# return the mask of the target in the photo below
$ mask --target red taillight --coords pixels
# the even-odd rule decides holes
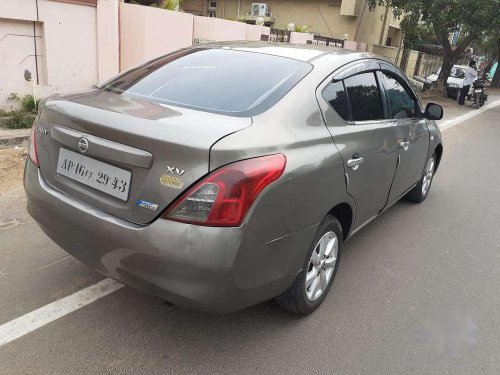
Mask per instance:
[[[268,156],[245,160],[228,165],[217,170],[183,194],[175,204],[164,214],[163,218],[176,221],[206,226],[221,226],[228,227],[241,225],[248,211],[257,197],[264,188],[281,177],[286,165],[286,159],[283,154]]]
[[[37,153],[36,138],[36,128],[35,124],[33,124],[30,135],[29,148],[29,157],[32,162],[38,167],[39,167],[39,162]]]

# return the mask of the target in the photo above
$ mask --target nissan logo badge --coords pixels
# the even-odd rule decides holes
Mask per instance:
[[[81,138],[78,143],[78,147],[81,153],[86,153],[89,147],[89,143],[87,139],[85,138]]]

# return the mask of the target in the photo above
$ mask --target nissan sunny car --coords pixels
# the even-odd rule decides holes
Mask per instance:
[[[299,46],[258,42],[194,46],[153,60],[133,68],[94,89],[70,95],[49,97],[42,103],[32,131],[24,182],[28,199],[27,210],[44,232],[67,252],[104,275],[183,307],[216,313],[228,313],[274,298],[286,309],[297,314],[309,314],[323,302],[331,287],[340,263],[343,243],[402,197],[417,202],[425,201],[443,153],[442,138],[434,120],[442,118],[442,107],[430,103],[424,110],[404,74],[396,66],[374,55],[319,46]]]

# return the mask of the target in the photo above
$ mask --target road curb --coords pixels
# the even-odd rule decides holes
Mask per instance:
[[[0,149],[5,148],[11,148],[13,147],[22,145],[25,141],[27,142],[29,138],[29,136],[19,136],[21,137],[6,138],[0,139]]]
[[[31,129],[6,129],[0,127],[0,149],[10,148],[21,145],[28,140],[30,135]]]

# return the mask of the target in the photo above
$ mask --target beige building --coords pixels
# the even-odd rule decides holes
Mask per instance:
[[[99,80],[97,34],[97,0],[0,0],[0,105],[7,105],[11,103],[7,99],[11,93],[23,94],[36,92],[36,95],[43,97],[54,92],[60,92],[89,87]]]
[[[328,0],[324,1],[302,0],[269,0],[257,3],[251,0],[183,0],[181,6],[184,11],[194,14],[241,21],[255,24],[258,17],[262,17],[266,25],[274,29],[285,29],[290,22],[300,27],[307,25],[309,32],[322,36],[367,43],[369,45],[379,45],[397,47],[401,39],[399,20],[395,19],[387,8],[378,7],[371,12],[365,0]]]

